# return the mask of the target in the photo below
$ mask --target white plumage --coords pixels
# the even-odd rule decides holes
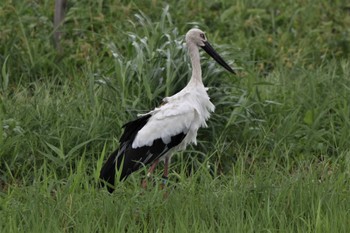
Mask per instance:
[[[207,89],[202,85],[188,85],[180,92],[170,97],[164,99],[165,104],[147,113],[152,115],[145,126],[139,131],[132,145],[133,148],[141,147],[146,145],[151,146],[154,140],[158,138],[161,138],[165,144],[169,143],[170,137],[178,134],[184,132],[186,136],[179,146],[180,149],[184,149],[188,143],[196,143],[196,138],[197,132],[200,127],[207,127],[206,121],[210,116],[210,112],[214,112],[215,106],[210,101],[206,91]]]
[[[198,128],[207,126],[206,121],[210,118],[210,113],[214,111],[215,107],[210,101],[207,91],[202,81],[202,74],[201,70],[199,48],[201,47],[221,65],[233,74],[234,72],[231,68],[216,52],[208,42],[203,32],[198,29],[191,29],[186,35],[186,43],[190,57],[192,66],[192,75],[190,80],[186,87],[176,94],[172,96],[164,98],[164,104],[145,114],[133,121],[126,124],[124,132],[120,140],[120,148],[111,155],[101,170],[100,178],[108,183],[109,191],[113,191],[114,180],[116,173],[116,168],[121,171],[120,179],[124,179],[130,174],[144,165],[154,162],[148,174],[152,173],[155,167],[161,159],[165,161],[165,169],[163,178],[168,176],[168,165],[170,158],[175,151],[185,149],[188,144],[192,143],[196,144],[196,139]]]

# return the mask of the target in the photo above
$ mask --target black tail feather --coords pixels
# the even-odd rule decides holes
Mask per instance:
[[[107,188],[110,193],[114,191],[115,178],[116,174],[116,159],[118,152],[118,150],[115,150],[110,156],[103,166],[100,173],[100,186],[103,187],[107,184]]]
[[[116,173],[116,169],[120,169],[121,164],[123,164],[124,156],[117,157],[121,149],[118,149],[111,154],[108,159],[103,166],[100,173],[101,184],[100,182],[101,187],[103,187],[106,185],[109,192],[113,192],[114,190],[115,181]],[[128,144],[133,141],[136,136],[138,132],[148,121],[151,115],[145,115],[133,121],[126,123],[123,127],[124,131],[120,139],[120,146],[121,148],[124,144]],[[128,176],[131,173],[127,167],[123,169],[121,175],[120,180],[122,180]]]

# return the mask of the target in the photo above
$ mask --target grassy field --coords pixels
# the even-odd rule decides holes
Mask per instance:
[[[57,52],[53,45],[53,17],[54,1],[45,0],[3,1],[0,7],[0,232],[350,232],[350,5],[344,0],[271,1],[267,0],[170,1],[169,6],[162,1],[129,1],[107,0],[68,1],[68,8],[62,31],[62,52]],[[125,182],[117,184],[117,191],[111,195],[97,185],[99,171],[108,154],[117,147],[124,123],[158,105],[164,97],[175,93],[184,87],[190,76],[190,68],[183,36],[193,26],[203,29],[214,46],[238,72],[237,76],[230,75],[203,53],[202,60],[203,78],[216,109],[206,128],[199,131],[198,144],[174,156],[167,187],[163,190],[159,189],[162,165],[156,172],[153,186],[146,190],[139,188],[145,170],[134,174]]]

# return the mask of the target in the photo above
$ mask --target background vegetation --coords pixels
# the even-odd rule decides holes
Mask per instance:
[[[26,1],[2,0],[0,6],[0,232],[281,232],[348,232],[350,228],[350,140],[350,5],[345,0],[271,1],[212,0],[192,1],[121,1],[115,0],[83,1],[69,0],[63,27],[62,52],[57,52],[53,45],[53,18],[54,0]],[[206,129],[201,129],[198,136],[199,145],[192,147],[174,157],[168,186],[163,190],[157,189],[160,175],[155,175],[154,187],[144,191],[138,186],[145,171],[135,174],[126,182],[118,184],[117,191],[112,195],[96,187],[97,177],[103,161],[118,145],[118,140],[124,123],[158,105],[163,97],[174,94],[186,84],[191,72],[182,35],[195,25],[206,31],[210,41],[230,64],[238,69],[238,76],[231,76],[204,54],[202,58],[204,81],[217,108]]]

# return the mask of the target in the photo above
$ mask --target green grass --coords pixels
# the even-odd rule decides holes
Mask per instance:
[[[0,232],[348,232],[350,228],[350,71],[350,21],[349,4],[344,1],[292,1],[280,3],[273,1],[177,1],[167,5],[159,1],[70,1],[63,29],[62,53],[58,53],[53,46],[53,1],[14,1],[4,0],[0,5]],[[99,170],[109,153],[117,147],[123,124],[159,104],[163,97],[176,93],[186,84],[190,75],[189,61],[183,42],[183,34],[196,24],[205,31],[210,41],[230,64],[239,68],[237,76],[231,76],[203,53],[203,78],[216,109],[207,128],[199,131],[198,144],[175,156],[171,168],[169,184],[163,191],[159,189],[161,166],[157,171],[153,185],[147,190],[142,190],[139,185],[145,171],[134,174],[111,195],[96,187]]]
[[[260,165],[244,168],[245,161],[240,159],[233,170],[229,175],[213,178],[204,167],[196,171],[191,177],[185,178],[181,175],[177,182],[171,181],[177,176],[173,174],[166,190],[157,189],[158,184],[146,191],[141,190],[138,182],[134,179],[126,183],[121,184],[113,195],[97,189],[78,174],[72,174],[66,181],[53,179],[46,174],[44,179],[25,187],[13,187],[3,194],[1,218],[3,221],[2,232],[54,232],[58,231],[71,232],[122,232],[127,231],[137,232],[141,231],[152,232],[253,232],[257,231],[322,232],[346,232],[348,228],[349,207],[348,188],[343,184],[348,183],[347,176],[329,161],[313,163],[301,162],[292,174],[287,172],[276,163],[265,164],[265,169],[261,169]],[[169,197],[164,199],[165,191]]]

